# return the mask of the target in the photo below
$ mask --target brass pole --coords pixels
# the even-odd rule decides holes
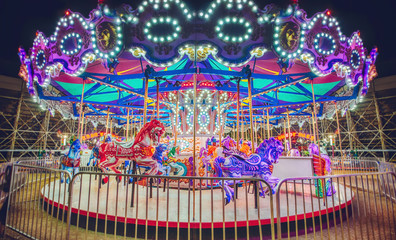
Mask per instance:
[[[265,113],[263,108],[262,126],[261,124],[262,128],[262,140],[263,142],[265,138],[266,140],[265,133]]]
[[[244,126],[245,128],[244,124],[245,120],[244,117],[244,113],[242,109],[241,113],[242,117],[241,115],[241,137],[242,141],[246,140],[244,130]]]
[[[130,140],[129,139],[129,110],[127,107],[127,119],[126,134],[126,141]]]
[[[292,149],[291,140],[291,135],[290,126],[289,111],[287,107],[287,116],[288,130],[288,137],[289,145],[290,149]]]
[[[337,107],[337,103],[335,102],[334,101],[335,107],[336,116],[337,124],[337,132],[339,140],[339,146],[341,154],[341,164],[343,170],[344,168],[344,157],[342,149],[341,135],[340,133],[339,120]]]
[[[255,150],[254,140],[253,127],[253,118],[252,101],[252,92],[251,94],[252,88],[252,81],[250,77],[248,79],[248,88],[249,104],[249,108],[250,126],[250,130],[251,128],[250,135],[251,139],[252,151],[254,154]]]
[[[240,106],[240,81],[238,78],[237,83],[237,110],[236,108],[237,116],[237,121],[236,132],[237,148],[239,151],[239,134],[240,120],[240,116],[239,112]]]
[[[109,119],[109,115],[110,111],[109,113],[109,108],[108,106],[107,111],[106,126],[106,134],[105,138],[106,138],[108,131],[108,125]]]
[[[143,119],[143,125],[145,125],[147,120],[146,116],[147,114],[147,106],[148,90],[148,78],[145,78],[145,86],[144,101]]]
[[[315,126],[314,128],[315,124],[314,111],[312,111],[312,125],[311,123],[312,127],[312,133],[314,138],[314,142],[316,145],[316,135]]]
[[[266,112],[267,114],[267,130],[268,140],[271,136],[270,131],[270,125],[269,120],[270,122],[269,114],[269,110],[268,108]]]
[[[131,110],[131,118],[130,116],[131,120],[131,139],[133,139],[133,125],[134,127],[133,120],[133,107]]]
[[[194,95],[193,93],[194,100],[193,109],[194,113],[193,118],[193,176],[197,175],[196,174],[195,168],[196,152],[196,123],[197,119],[196,104],[197,86],[197,81],[196,74],[195,72],[193,76],[194,86]],[[193,181],[193,221],[195,218],[195,178]]]
[[[83,136],[86,135],[87,129],[88,120],[88,116],[86,116],[84,120],[85,125],[84,126],[84,132]],[[84,115],[85,117],[85,114]]]
[[[286,133],[286,120],[287,119],[283,118],[283,126],[284,136],[284,140],[285,150],[287,150],[287,146]]]
[[[310,137],[309,141],[312,143],[311,137],[312,137],[311,122],[310,117],[307,118],[309,118],[308,121],[308,125]]]
[[[81,126],[81,118],[83,106],[84,92],[85,86],[85,82],[83,79],[83,84],[81,96],[80,106],[79,115],[78,129],[77,136],[80,136]]]
[[[113,121],[111,117],[110,118],[110,134],[112,137],[113,130],[112,125]]]
[[[83,141],[82,142],[82,137],[84,134],[84,126],[85,118],[85,114],[83,111],[82,114],[81,127],[80,134],[80,138],[82,143]]]
[[[174,113],[176,117],[174,132],[175,132],[175,137],[174,146],[176,146],[177,142],[177,137],[178,133],[177,130],[179,115],[179,95],[177,91],[176,93],[176,112]]]
[[[160,107],[158,106],[160,106],[159,101],[159,80],[157,80],[157,87],[156,91],[157,89],[156,104],[157,116],[157,120],[161,119],[159,117],[160,108],[159,110]]]
[[[221,116],[220,105],[220,93],[218,90],[217,99],[217,107],[218,123],[218,128],[219,144],[220,148],[221,146],[221,139],[222,133],[221,129],[222,129],[220,117]]]

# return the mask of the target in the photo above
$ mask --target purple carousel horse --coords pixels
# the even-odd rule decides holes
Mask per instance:
[[[283,151],[283,147],[281,142],[273,138],[268,139],[263,141],[256,150],[255,154],[250,155],[247,159],[237,154],[233,154],[225,158],[223,157],[217,157],[214,162],[215,171],[218,177],[239,177],[248,176],[261,178],[267,182],[270,186],[273,192],[279,180],[278,178],[272,176],[273,164],[278,163],[279,157]],[[234,182],[225,180],[223,181],[219,181],[219,185],[225,190],[226,196],[225,200],[227,205],[234,197],[234,191],[229,185]],[[262,196],[271,189],[264,188],[260,185],[261,189],[260,194]]]

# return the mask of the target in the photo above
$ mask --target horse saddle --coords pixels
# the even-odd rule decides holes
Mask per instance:
[[[114,142],[116,146],[118,146],[124,148],[131,148],[133,146],[134,142],[134,140],[130,140],[132,141],[122,142],[114,141],[116,142]]]
[[[233,157],[237,158],[238,160],[243,161],[251,165],[257,165],[259,164],[261,159],[259,155],[257,154],[253,154],[251,155],[247,158],[245,158],[239,155],[234,154]]]

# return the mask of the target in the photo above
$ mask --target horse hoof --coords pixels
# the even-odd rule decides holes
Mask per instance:
[[[225,206],[226,205],[230,203],[230,200],[227,198],[224,198],[225,202]]]
[[[108,182],[108,178],[107,177],[102,179],[102,184],[106,184]]]

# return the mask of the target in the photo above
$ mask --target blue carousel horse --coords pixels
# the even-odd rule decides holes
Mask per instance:
[[[88,164],[86,165],[89,166],[90,166],[92,160],[92,166],[96,167],[100,158],[99,154],[99,150],[100,144],[98,144],[99,142],[99,140],[97,144],[95,144],[95,145],[92,149]]]
[[[69,172],[72,176],[78,173],[79,172],[80,158],[81,144],[79,139],[76,139],[70,146],[68,153],[61,158],[61,170],[65,170]],[[61,175],[61,183],[65,182],[64,181],[64,177],[62,173]],[[66,179],[66,183],[69,183],[69,179]]]
[[[247,159],[242,156],[244,155],[234,154],[226,158],[222,157],[218,157],[214,160],[215,174],[219,177],[242,177],[247,176],[260,178],[266,181],[271,186],[272,193],[280,179],[272,176],[273,164],[278,163],[279,157],[283,151],[283,147],[281,142],[271,137],[269,140],[264,140],[256,150],[255,154],[250,155]],[[219,186],[225,190],[226,195],[225,204],[227,204],[234,199],[234,191],[229,185],[235,181],[221,180],[223,181],[219,181]],[[264,188],[260,184],[261,188],[260,195],[264,197],[264,193],[270,191],[270,189]]]

